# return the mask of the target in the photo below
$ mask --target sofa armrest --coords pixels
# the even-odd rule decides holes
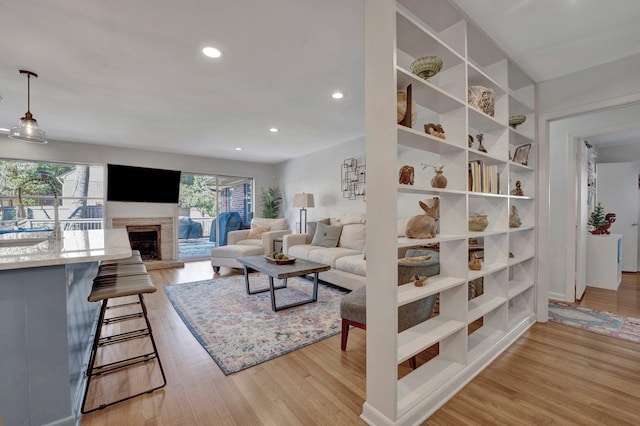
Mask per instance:
[[[263,250],[264,254],[268,254],[273,252],[274,240],[278,238],[282,238],[286,235],[290,234],[292,230],[278,230],[274,231],[270,231],[262,233],[262,240]]]
[[[246,238],[250,231],[249,229],[245,229],[241,230],[237,230],[228,232],[227,237],[228,246],[229,245],[233,245],[237,244],[237,242]]]
[[[287,254],[290,246],[298,245],[307,244],[307,239],[309,236],[309,234],[290,234],[283,237],[283,253]]]

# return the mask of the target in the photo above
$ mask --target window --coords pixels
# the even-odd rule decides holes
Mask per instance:
[[[104,167],[95,165],[34,162],[0,159],[0,229],[5,231],[22,230],[52,229],[54,221],[54,207],[56,196],[58,200],[58,211],[62,230],[85,229],[102,229],[104,224]]]

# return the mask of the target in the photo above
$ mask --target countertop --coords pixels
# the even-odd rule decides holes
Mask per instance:
[[[63,231],[63,238],[59,241],[48,241],[49,232],[36,232],[0,234],[0,270],[7,270],[37,267],[126,258],[132,254],[126,229],[103,229],[105,230]]]

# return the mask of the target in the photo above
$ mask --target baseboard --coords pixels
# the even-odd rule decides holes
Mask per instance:
[[[566,299],[566,295],[562,293],[550,292],[548,293],[548,297],[550,300],[554,300],[568,302]]]

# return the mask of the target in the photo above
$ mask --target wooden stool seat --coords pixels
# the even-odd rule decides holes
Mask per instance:
[[[112,260],[106,260],[101,262],[99,266],[107,266],[117,264],[123,265],[126,264],[130,264],[143,263],[139,250],[132,250],[132,254],[129,258]]]
[[[146,267],[143,263],[137,264],[116,264],[105,266],[100,266],[98,270],[97,277],[119,276],[136,275],[143,275],[147,273]]]

